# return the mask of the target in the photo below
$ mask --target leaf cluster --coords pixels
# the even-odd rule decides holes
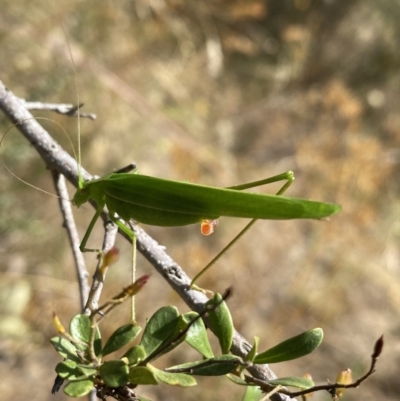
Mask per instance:
[[[247,386],[256,385],[246,381],[244,371],[255,364],[276,363],[298,358],[315,350],[322,342],[323,334],[321,329],[311,330],[285,341],[263,352],[258,352],[259,339],[256,337],[252,349],[244,359],[230,353],[234,330],[231,314],[223,296],[217,294],[207,304],[204,313],[200,314],[192,311],[181,315],[175,306],[165,306],[156,311],[147,322],[140,340],[135,342],[142,329],[139,325],[131,323],[118,327],[103,345],[100,331],[96,323],[88,315],[82,314],[74,316],[71,320],[68,333],[51,339],[51,343],[64,360],[56,366],[56,373],[67,382],[64,388],[65,394],[72,397],[80,397],[86,395],[95,387],[98,397],[104,399],[108,396],[120,399],[138,400],[142,399],[136,392],[137,387],[143,385],[157,385],[161,383],[174,386],[189,387],[197,384],[194,376],[226,376],[236,384]],[[184,341],[201,355],[197,360],[161,369],[153,365],[158,358],[176,348]],[[265,382],[272,386],[292,386],[302,389],[310,388],[315,384],[309,379],[297,377],[287,377]],[[202,317],[206,317],[208,325],[212,327],[219,341],[221,353],[217,355],[212,350]],[[116,359],[105,359],[111,354],[120,350],[128,345],[128,350]]]

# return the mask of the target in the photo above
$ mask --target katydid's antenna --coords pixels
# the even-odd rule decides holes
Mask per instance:
[[[83,181],[81,173],[81,143],[80,120],[80,100],[77,82],[77,78],[76,67],[73,56],[69,40],[64,26],[62,27],[66,40],[74,73],[74,84],[77,101],[77,108],[78,130],[78,155],[77,160],[78,182],[78,187],[80,190],[83,186]]]

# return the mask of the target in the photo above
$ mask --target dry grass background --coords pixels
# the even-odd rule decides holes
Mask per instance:
[[[98,114],[96,122],[81,121],[83,164],[91,173],[103,175],[134,160],[143,174],[220,186],[226,186],[262,178],[292,169],[297,178],[288,195],[341,203],[343,212],[326,222],[260,222],[199,284],[219,292],[232,285],[236,292],[230,303],[236,327],[247,337],[260,336],[263,349],[311,327],[323,327],[326,340],[317,352],[303,359],[274,367],[279,375],[301,375],[307,370],[317,381],[334,380],[338,371],[349,366],[357,377],[367,369],[374,341],[384,332],[387,343],[375,375],[359,389],[346,393],[344,400],[399,400],[400,269],[399,174],[400,117],[399,3],[388,0],[208,1],[204,2],[166,1],[16,1],[3,0],[0,14],[1,78],[19,97],[37,101],[75,102],[74,75],[62,26],[66,31],[76,65],[79,93],[86,110]],[[56,200],[20,183],[3,170],[0,176],[0,392],[4,399],[24,400],[66,399],[63,394],[49,395],[58,356],[47,341],[55,334],[49,317],[54,309],[65,322],[78,311],[78,297],[71,257]],[[222,218],[219,229],[211,238],[201,238],[198,227],[148,230],[192,276],[241,228],[245,222]],[[51,178],[40,159],[15,130],[7,137],[3,151],[8,164],[16,174],[38,187],[52,190]],[[209,379],[205,386],[184,390],[161,387],[143,389],[143,395],[155,400],[240,399],[241,391],[225,380]],[[187,309],[159,277],[154,274],[146,290],[138,298],[139,317],[142,321],[163,304],[172,303]],[[130,247],[120,240],[122,259],[110,272],[105,294],[114,295],[128,279]],[[75,139],[77,121],[46,113],[65,127]],[[83,234],[93,211],[83,208],[75,212]],[[110,330],[128,319],[127,309],[109,318]],[[44,124],[66,147],[68,142],[53,123]],[[139,271],[151,273],[151,266],[139,258]],[[0,116],[2,133],[11,125]],[[182,356],[176,352],[168,362],[182,361]],[[101,227],[91,241],[100,243]],[[317,394],[315,400],[329,399],[328,394]],[[274,193],[274,185],[259,190]],[[95,266],[93,256],[87,257],[90,266]]]

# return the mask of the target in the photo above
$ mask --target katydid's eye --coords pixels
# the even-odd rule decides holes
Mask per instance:
[[[217,219],[213,220],[203,220],[201,223],[201,233],[206,236],[211,235],[219,224],[219,220]]]

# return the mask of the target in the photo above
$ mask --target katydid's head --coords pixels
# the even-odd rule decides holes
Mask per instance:
[[[79,187],[76,192],[72,200],[72,204],[78,207],[85,203],[89,200],[91,194],[89,188],[82,183],[83,184],[79,183]]]

